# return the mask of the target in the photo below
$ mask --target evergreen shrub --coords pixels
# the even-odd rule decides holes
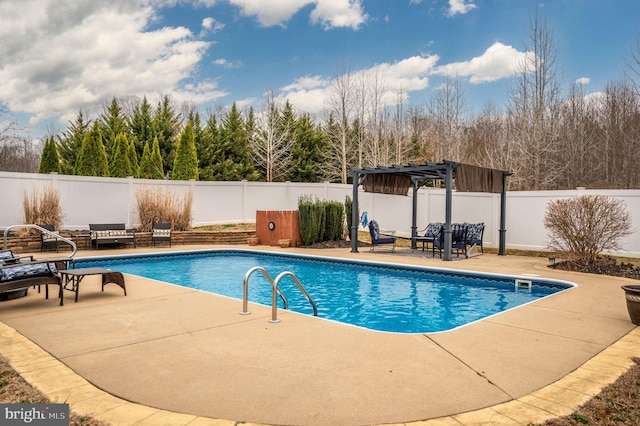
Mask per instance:
[[[310,196],[303,196],[299,198],[298,206],[301,236],[305,245],[311,245],[318,242],[329,241],[333,241],[342,239],[344,227],[344,207],[341,203],[330,201],[319,201]]]

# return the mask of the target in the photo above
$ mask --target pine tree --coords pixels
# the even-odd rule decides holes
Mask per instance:
[[[296,139],[292,151],[292,165],[289,177],[293,182],[321,182],[324,178],[324,174],[321,167],[322,159],[322,154],[326,147],[326,140],[324,135],[320,128],[313,123],[309,115],[305,114],[297,119],[295,124],[296,132]]]
[[[120,133],[116,137],[112,151],[112,159],[110,163],[110,173],[112,177],[125,177],[132,176],[131,164],[130,164],[128,152],[129,143],[124,133]]]
[[[171,170],[175,155],[175,143],[180,127],[180,117],[176,112],[169,96],[165,95],[158,104],[153,119],[153,123],[154,134],[157,138],[163,163],[163,175]]]
[[[152,174],[151,159],[151,150],[148,140],[144,145],[142,155],[139,166],[139,177],[145,179],[150,179]]]
[[[163,160],[159,145],[158,138],[154,137],[152,146],[151,150],[150,161],[150,179],[164,179],[165,177],[163,166]]]
[[[193,131],[193,124],[191,120],[189,120],[182,132],[177,146],[175,159],[172,174],[172,180],[183,180],[198,179],[198,164],[197,155]]]
[[[57,147],[53,136],[51,136],[45,143],[41,157],[41,161],[39,169],[39,173],[44,174],[48,174],[52,172],[59,173],[61,172],[60,159],[58,153]]]
[[[100,127],[103,137],[103,141],[108,158],[111,162],[113,154],[113,149],[116,137],[122,133],[126,134],[128,130],[127,127],[126,119],[123,114],[122,109],[117,99],[113,96],[111,103],[104,107],[104,111],[100,116]]]
[[[136,178],[140,175],[136,146],[137,144],[137,137],[132,136],[128,146],[127,153],[131,167],[131,175]]]
[[[77,159],[74,174],[84,176],[92,176],[109,177],[109,169],[107,155],[102,140],[102,135],[98,124],[96,121],[91,130],[86,133]]]
[[[199,167],[198,175],[200,180],[213,180],[213,151],[215,146],[219,146],[219,140],[220,134],[217,123],[217,119],[215,114],[211,114],[207,120],[205,126],[202,130],[201,138],[196,140],[196,145]]]
[[[129,121],[129,128],[130,134],[136,138],[134,141],[135,142],[136,154],[138,158],[141,158],[144,146],[147,142],[152,143],[153,139],[153,127],[152,108],[145,96],[140,104],[135,106],[131,117]]]
[[[65,174],[74,174],[77,156],[80,151],[85,135],[90,129],[90,122],[86,117],[86,113],[80,110],[74,122],[70,122],[68,130],[64,133],[59,145],[59,154],[61,161],[61,172]]]
[[[214,152],[212,164],[212,176],[214,180],[237,181],[245,179],[253,181],[258,180],[260,175],[255,169],[250,157],[250,152],[248,134],[245,124],[234,102],[229,113],[224,117],[220,131],[220,138],[214,148]]]

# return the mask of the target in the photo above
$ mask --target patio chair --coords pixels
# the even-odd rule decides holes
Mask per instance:
[[[460,254],[464,254],[467,259],[467,252],[466,248],[468,227],[464,224],[458,224],[452,224],[451,227],[452,252],[456,252],[456,256],[460,256]],[[432,251],[432,255],[435,256],[435,250],[438,250],[440,258],[442,255],[442,251],[445,247],[444,238],[444,226],[442,226],[438,238],[433,242]]]
[[[480,248],[480,250],[483,254],[483,234],[485,226],[483,222],[479,223],[465,223],[468,229],[466,239],[466,244],[470,247],[474,245]]]
[[[15,298],[13,295],[20,293],[26,294],[28,288],[32,286],[37,286],[40,293],[40,286],[44,285],[46,290],[45,292],[47,300],[49,297],[48,285],[53,284],[60,286],[62,285],[61,279],[58,273],[58,269],[66,266],[55,261],[45,260],[38,261],[33,259],[33,257],[14,257],[3,257],[0,264],[0,299],[7,300]],[[63,305],[62,294],[62,288],[60,288],[59,295],[61,299],[60,304]],[[1,254],[5,256],[5,252],[11,250],[6,250]]]
[[[392,252],[395,252],[396,240],[395,231],[385,230],[381,230],[376,220],[371,220],[368,225],[371,237],[371,246],[370,251],[374,251],[375,246],[392,244]]]
[[[440,231],[444,224],[440,222],[434,222],[429,224],[424,230],[425,231],[423,235],[414,237],[412,247],[414,250],[417,249],[417,243],[422,242],[422,251],[426,250],[425,249],[425,245],[428,249],[429,242],[432,245],[437,238],[439,238]]]
[[[41,246],[40,252],[43,252],[47,248],[51,248],[51,247],[55,248],[56,254],[58,251],[59,239],[55,236],[44,232],[40,232]],[[53,232],[57,234],[55,227],[55,225],[51,224],[39,224],[38,226],[47,230]]]
[[[169,247],[171,247],[171,243],[172,223],[157,223],[153,225],[152,238],[152,243],[155,248],[156,242],[160,242],[165,241],[169,243]]]

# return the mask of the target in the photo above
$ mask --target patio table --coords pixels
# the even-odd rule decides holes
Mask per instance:
[[[62,287],[63,289],[75,292],[75,302],[79,301],[78,300],[79,286],[84,277],[90,275],[101,275],[102,279],[102,291],[104,291],[104,286],[109,283],[113,283],[121,287],[124,291],[124,295],[126,296],[126,288],[123,273],[103,268],[93,267],[91,268],[85,268],[61,270],[60,273],[63,283]]]

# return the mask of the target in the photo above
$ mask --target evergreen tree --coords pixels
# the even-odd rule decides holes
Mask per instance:
[[[153,133],[153,127],[152,108],[145,96],[140,104],[139,104],[134,107],[132,115],[129,121],[129,128],[130,134],[136,138],[134,141],[135,142],[136,156],[140,159],[146,142],[152,143],[154,134]]]
[[[109,160],[111,162],[113,154],[113,149],[117,136],[122,133],[128,133],[126,118],[123,114],[122,109],[117,99],[113,96],[111,103],[105,106],[103,112],[100,116],[100,129],[102,133],[104,146]]]
[[[154,137],[152,147],[151,146],[150,165],[151,179],[164,179],[165,177],[163,166],[163,160],[159,145],[158,137]]]
[[[62,138],[59,143],[59,154],[61,161],[61,172],[64,174],[74,174],[77,156],[80,151],[85,135],[90,130],[90,122],[86,117],[86,113],[80,110],[74,122],[70,122],[68,130],[64,133]]]
[[[142,155],[139,166],[139,177],[145,179],[150,179],[152,174],[151,159],[151,150],[148,140],[144,145]]]
[[[172,169],[175,153],[175,143],[180,127],[180,119],[178,114],[177,114],[169,96],[165,95],[158,104],[153,119],[153,128],[155,131],[154,135],[158,140],[161,155],[163,162],[163,176]]]
[[[136,148],[137,142],[137,137],[132,136],[128,146],[127,153],[129,161],[131,168],[131,175],[136,178],[140,175],[139,169],[137,152]]]
[[[217,119],[215,114],[211,114],[207,120],[201,134],[200,138],[196,140],[196,145],[199,167],[199,180],[213,180],[213,163],[214,147],[219,146],[220,145],[219,140],[220,133],[218,128]]]
[[[39,169],[39,173],[44,174],[48,174],[52,172],[61,173],[60,159],[58,153],[57,147],[53,136],[51,136],[45,143],[41,157],[41,161]]]
[[[212,176],[214,180],[236,181],[245,179],[254,181],[259,179],[259,174],[255,169],[251,161],[248,134],[245,124],[234,102],[229,113],[224,117],[220,131],[220,138],[214,148],[212,171]]]
[[[92,129],[86,133],[79,153],[77,159],[74,174],[85,176],[96,176],[105,177],[109,176],[109,170],[108,161],[105,148],[102,141],[102,137],[98,122],[94,122]]]
[[[110,163],[110,173],[112,177],[123,177],[132,176],[132,171],[128,151],[129,143],[124,133],[120,133],[115,139],[112,151],[112,159]]]
[[[324,178],[324,174],[321,167],[323,155],[322,153],[326,148],[326,139],[324,134],[318,126],[313,123],[309,115],[305,114],[298,118],[295,125],[296,133],[295,143],[292,150],[292,165],[289,177],[293,182],[321,182]]]
[[[193,124],[190,119],[181,133],[177,147],[172,175],[172,179],[177,180],[183,180],[198,179],[198,164],[197,155],[193,131]]]

